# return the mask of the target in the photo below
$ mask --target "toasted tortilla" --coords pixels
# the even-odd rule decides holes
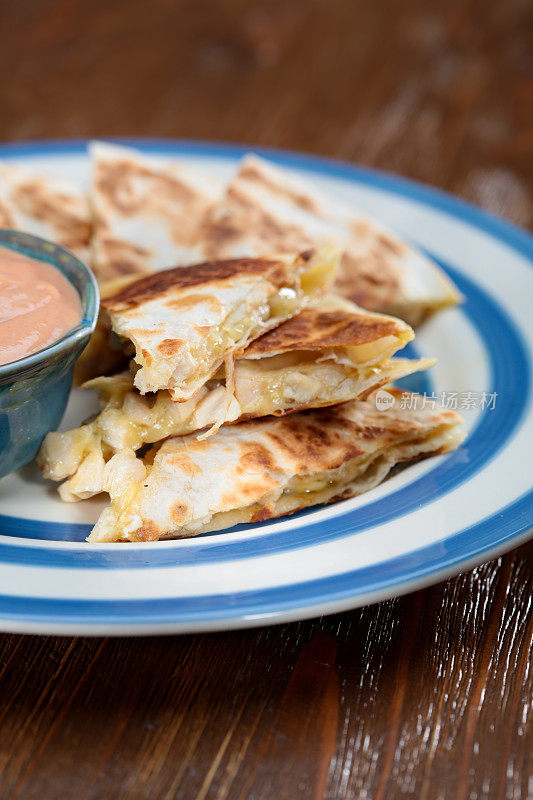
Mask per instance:
[[[309,408],[316,408],[364,397],[378,387],[434,364],[434,359],[391,358],[414,334],[405,322],[364,311],[341,298],[330,296],[303,310],[301,314],[255,340],[236,361],[232,385],[228,387],[224,367],[187,402],[175,404],[166,390],[144,397],[133,387],[133,378],[130,373],[98,378],[88,382],[85,387],[99,392],[101,412],[90,422],[74,430],[48,433],[42,446],[39,459],[45,477],[58,481],[68,479],[59,489],[61,498],[68,502],[84,499],[102,490],[103,465],[120,450],[136,450],[170,436],[183,435],[221,424],[269,415],[279,416]]]
[[[135,349],[134,360],[138,368],[133,382],[142,394],[167,388],[175,401],[185,401],[192,397],[226,360],[243,351],[252,340],[296,314],[312,299],[327,292],[335,280],[339,254],[337,248],[326,246],[318,250],[309,250],[296,256],[273,256],[269,258],[243,259],[212,262],[159,272],[131,284],[116,294],[102,300],[102,305],[109,315],[114,332],[132,343]]]
[[[224,529],[240,523],[256,522],[293,513],[306,507],[352,497],[377,486],[395,464],[455,449],[462,439],[458,414],[440,408],[430,401],[420,410],[403,409],[399,390],[390,390],[395,405],[386,411],[377,411],[375,397],[279,418],[270,417],[225,427],[208,440],[199,441],[193,436],[169,438],[142,460],[126,450],[114,456],[105,468],[104,482],[113,502],[102,513],[88,538],[89,542],[145,541],[192,536],[204,532]]]
[[[92,226],[89,205],[85,192],[67,181],[9,164],[0,164],[0,226],[36,235],[65,247],[72,251],[79,258],[87,264]]]
[[[338,292],[364,308],[396,315],[414,326],[439,309],[457,303],[461,297],[453,284],[436,264],[379,223],[319,191],[298,176],[251,154],[244,158],[237,173],[228,186],[223,198],[208,210],[189,258],[201,259],[228,258],[306,248],[326,240],[335,242],[344,250],[337,286]]]
[[[92,262],[95,273],[101,282],[125,275],[140,275],[179,265],[197,235],[197,227],[207,210],[220,195],[221,187],[218,181],[180,162],[165,162],[147,156],[134,149],[101,142],[93,142],[90,146],[92,173],[90,196],[94,215],[94,233],[92,241]]]

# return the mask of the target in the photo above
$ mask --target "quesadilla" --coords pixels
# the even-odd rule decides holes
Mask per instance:
[[[99,280],[104,281],[123,275],[150,273],[182,263],[182,257],[196,237],[198,224],[214,201],[219,197],[221,189],[218,181],[180,162],[162,162],[146,156],[135,149],[101,142],[93,142],[90,146],[92,173],[90,194],[94,217],[94,232],[92,242],[92,266]]]
[[[337,286],[338,292],[365,308],[395,315],[415,325],[439,309],[457,303],[460,297],[455,287],[438,266],[428,258],[377,222],[321,192],[290,172],[254,156],[247,156],[243,160],[237,173],[227,187],[223,198],[208,210],[189,258],[199,259],[228,258],[307,248],[326,240],[335,242],[344,250]]]
[[[364,397],[374,389],[413,372],[428,368],[436,362],[428,358],[412,360],[390,357],[414,336],[412,330],[400,320],[363,311],[342,298],[330,296],[305,309],[301,314],[255,340],[235,362],[232,391],[229,397],[224,365],[188,402],[174,403],[167,391],[143,396],[133,387],[133,376],[129,373],[93,379],[84,386],[99,392],[101,411],[93,420],[74,430],[48,433],[38,457],[45,477],[58,481],[70,478],[59,489],[62,500],[69,501],[84,499],[102,490],[103,466],[114,454],[123,450],[136,450],[170,436],[183,435],[219,424],[269,415],[281,415],[309,408],[321,407]]]
[[[102,305],[109,315],[114,332],[132,343],[137,371],[133,382],[142,394],[168,388],[173,401],[185,401],[192,397],[226,360],[226,371],[231,370],[234,356],[242,352],[252,340],[296,314],[312,299],[327,292],[335,280],[339,253],[333,246],[325,246],[318,250],[308,250],[296,256],[273,256],[269,258],[241,259],[213,262],[163,271],[134,282],[113,296],[103,299]]]
[[[293,513],[306,507],[352,497],[372,488],[382,481],[394,465],[422,457],[448,452],[458,446],[463,437],[457,425],[461,419],[453,411],[443,410],[429,400],[419,411],[402,408],[399,390],[390,390],[394,406],[386,411],[377,411],[375,397],[279,418],[269,417],[222,428],[211,439],[199,441],[193,436],[168,438],[141,460],[130,451],[123,451],[112,458],[105,468],[104,481],[112,503],[104,510],[88,538],[89,542],[144,541],[192,536],[204,532],[224,529],[240,523],[256,522]]]
[[[83,261],[87,263],[88,249],[92,226],[88,201],[85,193],[70,182],[8,164],[0,164],[0,227],[9,228],[39,236],[67,248]]]

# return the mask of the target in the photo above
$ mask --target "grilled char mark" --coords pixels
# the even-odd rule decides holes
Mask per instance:
[[[206,221],[206,239],[209,247],[220,250],[223,246],[250,236],[263,246],[267,254],[301,249],[311,244],[310,238],[299,226],[280,219],[262,207],[255,199],[234,185],[227,190],[227,204],[222,213],[215,211]]]
[[[396,321],[371,317],[342,311],[326,311],[307,307],[298,315],[260,337],[246,349],[245,355],[251,356],[283,350],[304,349],[319,349],[331,347],[354,346],[371,342],[389,335],[398,335],[401,329]]]
[[[75,199],[61,191],[51,190],[37,180],[28,179],[16,185],[12,191],[11,198],[17,209],[52,228],[58,242],[67,247],[74,250],[88,245],[92,229],[90,222],[80,218]]]
[[[228,279],[241,274],[247,275],[252,274],[263,275],[276,285],[280,286],[290,277],[291,265],[284,261],[273,258],[243,258],[214,261],[183,267],[178,267],[154,273],[130,284],[118,293],[103,300],[102,305],[109,310],[117,310],[136,306],[164,294],[167,290],[192,287]],[[295,265],[309,260],[313,254],[311,250],[303,253],[296,260]]]
[[[278,182],[276,175],[272,173],[262,165],[255,162],[255,160],[250,159],[245,161],[237,176],[237,180],[265,187],[270,191],[282,198],[286,198],[291,201],[300,208],[311,213],[319,214],[320,210],[313,198],[297,190],[292,185]]]
[[[196,236],[200,221],[211,204],[211,200],[179,174],[179,170],[170,165],[153,166],[141,163],[134,157],[109,158],[104,156],[96,159],[95,183],[98,195],[107,212],[124,219],[140,215],[144,217],[152,215],[166,224],[171,240],[176,243],[190,245]],[[98,228],[108,227],[100,216]]]
[[[356,253],[350,248],[345,251],[341,260],[341,265],[337,283],[337,290],[341,295],[350,299],[358,305],[368,309],[382,311],[398,302],[399,298],[403,297],[402,291],[402,275],[397,265],[391,259],[391,253],[383,246],[375,243],[365,253]]]
[[[145,210],[150,198],[147,199],[145,191],[140,192],[135,186],[135,181],[145,181],[149,183],[152,195],[158,202],[152,201],[152,205],[160,204],[163,200],[171,203],[190,206],[198,199],[198,194],[177,177],[166,173],[163,168],[149,168],[129,159],[114,161],[103,159],[97,166],[96,183],[98,191],[109,204],[124,216],[129,216]]]
[[[315,416],[306,419],[303,415],[300,419],[294,417],[281,419],[279,424],[272,430],[266,431],[266,436],[273,444],[275,449],[285,454],[295,474],[313,473],[335,469],[347,461],[362,454],[362,450],[352,440],[347,440],[340,430],[333,426],[327,427],[320,422]]]

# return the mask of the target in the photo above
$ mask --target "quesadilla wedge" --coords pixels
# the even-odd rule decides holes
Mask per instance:
[[[123,275],[149,273],[182,263],[182,257],[196,237],[198,224],[208,209],[221,193],[220,182],[180,162],[164,162],[145,156],[135,149],[101,142],[93,142],[90,146],[92,173],[90,195],[94,216],[94,232],[92,242],[92,266],[99,280],[104,281]]]
[[[89,542],[144,541],[191,536],[204,532],[224,529],[240,523],[256,522],[293,513],[306,507],[352,497],[377,486],[397,463],[453,450],[462,440],[458,415],[427,401],[424,408],[413,410],[401,407],[401,392],[391,389],[394,406],[386,411],[377,411],[375,397],[279,418],[270,417],[221,428],[211,439],[199,441],[193,436],[169,438],[141,459],[124,450],[112,458],[105,468],[104,481],[112,503],[104,510],[88,538]]]
[[[117,294],[103,299],[102,306],[109,314],[114,332],[132,343],[135,351],[134,360],[138,368],[133,381],[142,394],[168,388],[173,401],[189,400],[225,361],[228,376],[234,359],[254,339],[298,313],[310,300],[327,292],[335,280],[339,254],[335,247],[325,246],[318,250],[308,250],[296,256],[273,256],[268,258],[242,259],[212,262],[155,273],[131,284]]]
[[[371,391],[394,380],[433,365],[434,359],[411,360],[390,357],[413,336],[412,330],[400,320],[367,312],[338,297],[330,296],[307,308],[299,315],[254,341],[235,362],[232,394],[229,398],[224,367],[188,401],[175,404],[167,391],[143,396],[134,388],[132,375],[128,373],[94,379],[85,385],[100,394],[101,411],[93,420],[74,430],[48,433],[38,458],[45,477],[58,481],[69,479],[58,489],[64,501],[82,500],[104,489],[101,483],[105,463],[117,452],[128,449],[134,451],[170,436],[183,435],[219,424],[269,415],[281,415],[309,408],[315,408],[365,397]]]
[[[190,257],[197,259],[227,258],[306,248],[326,240],[335,242],[344,250],[337,286],[338,292],[365,308],[395,315],[415,325],[439,309],[457,303],[461,297],[453,284],[435,263],[372,219],[326,195],[290,172],[251,155],[244,158],[237,173],[228,186],[222,199],[208,210]]]
[[[65,247],[73,252],[82,260],[87,262],[89,242],[92,228],[90,211],[86,193],[68,181],[7,164],[0,164],[0,227],[9,228],[36,235]]]

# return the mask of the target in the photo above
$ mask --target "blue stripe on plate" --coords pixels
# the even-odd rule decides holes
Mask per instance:
[[[196,622],[200,623],[220,619],[232,620],[274,615],[288,610],[297,611],[364,595],[391,587],[397,591],[402,587],[480,557],[484,552],[502,547],[528,529],[531,522],[531,510],[533,503],[533,492],[529,492],[496,514],[439,542],[396,558],[354,571],[287,586],[245,592],[146,600],[71,600],[23,597],[0,595],[0,621],[30,620],[41,623],[52,623],[104,625],[122,624],[135,625]],[[259,625],[265,619],[257,619]]]
[[[64,568],[101,568],[122,569],[184,565],[243,559],[291,550],[349,535],[391,521],[435,500],[465,482],[491,460],[515,432],[530,401],[531,373],[526,346],[514,324],[502,308],[487,293],[449,265],[439,262],[450,275],[467,299],[463,310],[481,337],[488,355],[491,375],[489,391],[498,393],[495,409],[482,414],[475,428],[462,448],[439,462],[434,468],[418,479],[381,499],[372,501],[352,511],[329,520],[313,522],[314,508],[300,514],[305,521],[299,528],[265,534],[259,538],[247,539],[240,542],[225,542],[219,533],[197,538],[186,547],[181,543],[174,548],[153,546],[132,547],[118,544],[114,550],[84,547],[70,550],[59,550],[2,543],[0,547],[0,561]],[[53,523],[0,516],[1,533],[13,536],[50,539],[58,538],[58,529],[66,539],[80,539],[88,534],[90,526]],[[238,526],[231,531],[244,530],[246,526]],[[518,384],[521,392],[513,391]]]

